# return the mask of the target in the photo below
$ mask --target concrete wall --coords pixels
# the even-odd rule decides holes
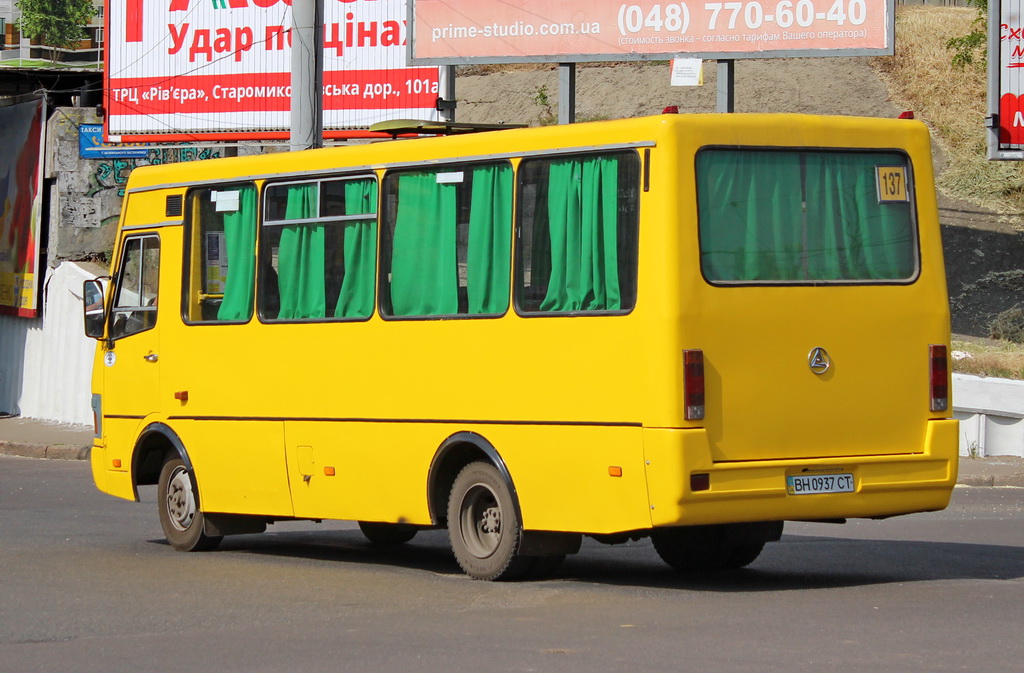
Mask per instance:
[[[91,108],[59,108],[49,120],[45,175],[50,185],[50,205],[49,254],[51,260],[95,259],[98,255],[109,260],[128,176],[138,166],[221,157],[225,150],[219,146],[151,147],[144,158],[83,159],[79,155],[79,140],[78,127],[82,124],[98,124],[102,121]]]
[[[1024,381],[953,374],[953,389],[954,416],[961,421],[960,436],[960,454],[966,456],[1013,456],[1024,457]]]

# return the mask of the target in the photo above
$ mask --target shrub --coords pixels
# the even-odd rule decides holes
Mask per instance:
[[[990,337],[1016,343],[1024,343],[1024,309],[1016,306],[998,314],[989,324],[989,333]]]

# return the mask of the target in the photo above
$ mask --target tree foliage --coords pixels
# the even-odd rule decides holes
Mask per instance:
[[[76,46],[80,40],[86,37],[84,26],[90,22],[96,11],[91,0],[17,0],[16,4],[21,13],[21,17],[18,21],[18,26],[23,36],[36,39],[51,47],[68,49]]]
[[[987,61],[987,38],[988,0],[967,0],[967,3],[977,8],[978,14],[971,25],[971,32],[962,36],[955,37],[947,41],[946,48],[954,51],[951,62],[958,67],[965,67],[977,63],[984,68]]]

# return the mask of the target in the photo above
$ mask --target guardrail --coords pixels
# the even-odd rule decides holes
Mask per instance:
[[[980,457],[993,456],[1013,456],[1024,457],[1024,381],[957,374],[953,374],[953,389],[954,417],[960,420],[960,454],[964,456]]]

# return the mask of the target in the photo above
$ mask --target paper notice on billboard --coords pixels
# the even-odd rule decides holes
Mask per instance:
[[[698,58],[677,58],[672,60],[671,65],[671,86],[698,86],[703,85],[703,76],[702,59]]]

